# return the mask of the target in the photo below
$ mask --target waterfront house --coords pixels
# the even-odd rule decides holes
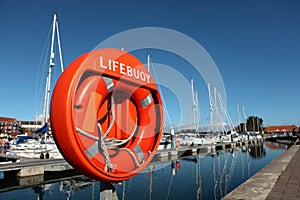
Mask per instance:
[[[30,135],[33,131],[38,129],[42,127],[42,123],[41,122],[31,121],[22,121],[15,119],[17,118],[0,117],[0,140],[3,139],[10,138],[14,138],[19,134],[23,134]]]
[[[281,135],[290,136],[295,135],[299,130],[299,128],[297,126],[293,125],[285,125],[281,126],[269,126],[264,129],[264,133],[267,134]]]
[[[1,117],[0,118],[0,138],[6,138],[11,135],[13,135],[18,133],[18,124],[16,119],[15,118]]]

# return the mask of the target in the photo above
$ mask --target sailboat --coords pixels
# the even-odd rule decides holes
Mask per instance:
[[[195,79],[191,78],[191,83],[192,97],[193,107],[192,105],[193,115],[193,119],[195,131],[194,137],[192,137],[193,141],[192,142],[193,145],[202,145],[206,143],[205,139],[202,136],[201,138],[199,137],[197,132],[198,130],[198,118],[199,114],[198,109],[198,91],[194,89],[194,80]]]
[[[23,135],[19,135],[10,147],[6,154],[20,157],[33,158],[63,158],[55,143],[51,133],[51,129],[49,123],[49,108],[50,92],[52,69],[55,66],[54,61],[54,48],[55,36],[57,37],[57,41],[59,53],[61,70],[63,71],[63,66],[61,50],[59,32],[58,28],[57,15],[58,14],[54,13],[52,25],[52,33],[50,51],[50,55],[48,72],[46,80],[46,86],[44,100],[44,113],[43,126],[39,129],[33,132],[35,134],[39,134],[43,136],[39,139],[32,136]]]
[[[213,89],[213,98],[210,91],[210,84],[208,84],[208,88],[210,107],[210,127],[212,134],[213,135],[217,136],[217,142],[220,143],[228,143],[235,142],[238,140],[238,136],[228,112],[227,112],[225,103],[221,97],[220,93],[217,93],[217,89],[215,86]]]
[[[181,146],[195,146],[202,145],[206,144],[206,139],[203,137],[201,136],[200,138],[200,133],[198,130],[198,118],[199,114],[198,109],[198,91],[194,89],[194,80],[195,79],[191,78],[191,84],[192,104],[192,113],[193,121],[192,130],[191,130],[188,132],[185,131],[181,133],[179,133],[179,137],[178,140]]]

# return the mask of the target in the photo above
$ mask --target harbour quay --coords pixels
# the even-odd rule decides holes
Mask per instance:
[[[73,170],[72,166],[67,163],[65,159],[35,159],[23,158],[4,154],[0,154],[0,160],[6,160],[0,166],[0,171],[5,177],[5,173],[12,172],[12,170],[17,177],[26,177],[42,175],[46,172],[56,172],[60,171]],[[215,144],[208,144],[192,146],[180,146],[176,148],[172,148],[157,150],[156,154],[151,162],[162,162],[179,159],[183,157],[186,157],[200,154],[204,155],[215,152],[219,150],[230,149],[235,147],[244,146],[255,144],[263,142],[263,139],[254,139],[244,142],[219,143]]]
[[[248,146],[248,145],[260,143],[264,141],[263,139],[258,139],[254,139],[245,141],[241,142],[242,141],[230,142],[226,143],[208,144],[201,145],[187,146],[181,146],[177,148],[173,148],[158,150],[154,158],[165,160],[164,158],[170,157],[169,158],[175,157],[179,158],[189,156],[200,154],[211,153],[213,153],[219,150],[230,149],[235,147]]]
[[[281,155],[275,159],[245,182],[225,196],[222,200],[238,200],[236,199],[263,200],[265,199],[270,200],[281,200],[292,199],[290,200],[300,199],[300,142],[298,139],[288,150]]]
[[[242,177],[245,175],[244,181],[253,176],[253,173],[247,171],[249,167],[257,164],[257,162],[263,162],[264,157],[260,158],[253,163],[251,151],[254,153],[256,148],[260,152],[263,146],[269,147],[270,142],[258,140],[256,141],[251,141],[251,145],[247,143],[243,146],[237,146],[244,143],[232,143],[232,147],[228,148],[230,144],[218,144],[220,149],[224,147],[227,149],[221,150],[214,150],[215,145],[180,146],[176,149],[164,150],[157,151],[155,156],[147,169],[143,173],[139,174],[134,178],[125,182],[113,184],[118,192],[118,196],[120,199],[125,196],[128,197],[132,195],[131,191],[134,188],[139,191],[143,191],[139,181],[148,181],[153,180],[153,184],[149,184],[154,192],[158,188],[163,188],[160,193],[165,194],[169,191],[165,189],[174,187],[174,192],[179,190],[174,184],[181,184],[182,181],[186,181],[185,185],[189,185],[194,192],[193,185],[207,179],[206,174],[213,179],[213,174],[209,172],[216,172],[216,182],[221,184],[221,180],[226,180],[223,178],[229,176],[227,187],[231,185],[230,180],[237,180],[238,176]],[[8,171],[0,182],[0,192],[4,194],[11,190],[30,190],[30,188],[43,187],[50,184],[55,188],[63,183],[67,180],[73,179],[73,177],[83,177],[83,175],[76,173],[75,169],[67,170],[61,170],[54,172],[49,172],[51,166],[59,166],[64,162],[61,159],[58,163],[48,164],[48,167],[44,169],[44,174],[25,177],[16,177],[16,173]],[[199,185],[203,190],[202,192],[204,199],[211,199],[212,196],[206,194],[214,183],[203,182]],[[235,185],[232,189],[224,190],[213,197],[217,199],[221,199],[233,189],[239,186],[242,183]],[[37,162],[32,166],[37,166],[42,163],[50,162],[58,159],[35,159]],[[222,163],[226,163],[228,171],[218,177],[219,173],[218,169],[224,170]],[[181,199],[189,192],[185,191],[176,193],[177,199]],[[131,189],[123,193],[123,185],[126,189],[129,183],[133,184]],[[280,151],[285,152],[287,151],[285,147],[274,144],[272,147],[281,147]],[[102,182],[95,182],[95,191],[98,191],[99,183],[102,188]],[[165,175],[164,179],[165,183],[159,183],[164,181],[156,179],[162,175]],[[224,188],[225,185],[217,185],[216,192],[219,192],[219,189]],[[80,190],[81,194],[84,190],[88,194],[91,188]],[[30,160],[21,160],[18,164],[25,162],[30,162]],[[194,170],[201,172],[202,175],[196,178],[198,174]],[[194,195],[190,195],[188,199],[196,199]],[[244,166],[238,165],[242,160],[244,160]],[[207,166],[211,166],[210,171],[206,171]],[[247,165],[248,157],[252,161]],[[156,192],[153,193],[149,196],[154,197]],[[217,164],[219,159],[222,165]],[[153,191],[148,188],[144,191]],[[163,170],[158,170],[163,166]],[[235,175],[231,176],[232,171]],[[266,149],[268,155],[269,150]],[[167,151],[167,153],[160,154]],[[271,150],[278,152],[274,149]],[[169,185],[164,187],[165,184]],[[257,169],[261,170],[262,168]]]

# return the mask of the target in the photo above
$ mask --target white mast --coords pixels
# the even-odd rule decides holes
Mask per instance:
[[[213,108],[212,101],[211,97],[212,98],[211,96],[210,83],[207,84],[208,90],[209,100],[210,114],[210,120],[209,125],[210,123],[210,129],[212,132],[212,133],[214,132],[213,127],[213,122],[212,124],[213,118]]]
[[[195,106],[196,104],[195,111],[195,121],[196,121],[195,123],[196,133],[198,129],[198,119],[199,113],[198,106],[199,108],[198,101],[198,90],[196,90],[195,93]]]
[[[218,113],[217,100],[216,91],[216,87],[214,87],[214,125],[216,126],[215,129],[216,132],[219,132],[219,127],[218,122],[219,124]]]
[[[148,72],[150,72],[150,54],[148,54],[147,57],[147,64]]]
[[[191,85],[192,95],[193,107],[195,105],[195,101],[194,92],[194,81],[192,77],[191,80]]]
[[[46,81],[46,87],[44,101],[44,121],[42,122],[46,123],[48,122],[49,108],[49,104],[51,84],[51,79],[52,69],[55,65],[53,61],[53,60],[55,56],[54,50],[55,32],[57,35],[57,39],[59,51],[60,61],[61,69],[63,72],[63,64],[61,50],[59,34],[58,28],[57,17],[56,13],[54,13],[52,27],[52,33],[50,51],[50,56],[48,73]]]
[[[219,110],[220,108],[219,113],[219,120],[221,131],[224,133],[225,130],[227,132],[225,125],[225,110],[223,106],[224,106],[221,100],[220,93],[219,91],[218,93],[219,107],[220,107]]]
[[[192,96],[193,106],[192,104],[193,114],[193,118],[194,122],[195,132],[196,133],[198,128],[197,123],[198,125],[197,120],[197,111],[198,113],[197,109],[198,111],[197,105],[197,101],[198,100],[194,99],[198,97],[194,97],[197,96],[197,92],[196,95],[195,94],[194,85],[194,81],[192,77],[191,79],[191,84]]]
[[[253,115],[252,120],[253,128],[252,126],[253,129],[253,134],[255,131],[256,127],[254,121],[254,116]]]
[[[242,107],[243,116],[244,126],[244,131],[247,132],[247,124],[245,112],[244,105]]]
[[[239,104],[237,104],[238,120],[238,130],[241,131],[240,122],[240,115]]]

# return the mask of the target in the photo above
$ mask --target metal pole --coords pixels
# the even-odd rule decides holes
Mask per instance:
[[[45,109],[45,117],[44,115],[45,120],[43,121],[48,122],[48,111],[49,105],[50,93],[51,75],[52,71],[52,67],[54,67],[53,58],[54,60],[54,51],[53,53],[54,45],[54,37],[55,33],[56,13],[54,13],[52,29],[51,47],[50,52],[50,56],[49,67],[47,80],[46,91],[45,106],[44,111]]]
[[[116,189],[115,188],[111,182],[100,182],[100,199],[103,200],[118,200],[118,197],[116,193]]]

